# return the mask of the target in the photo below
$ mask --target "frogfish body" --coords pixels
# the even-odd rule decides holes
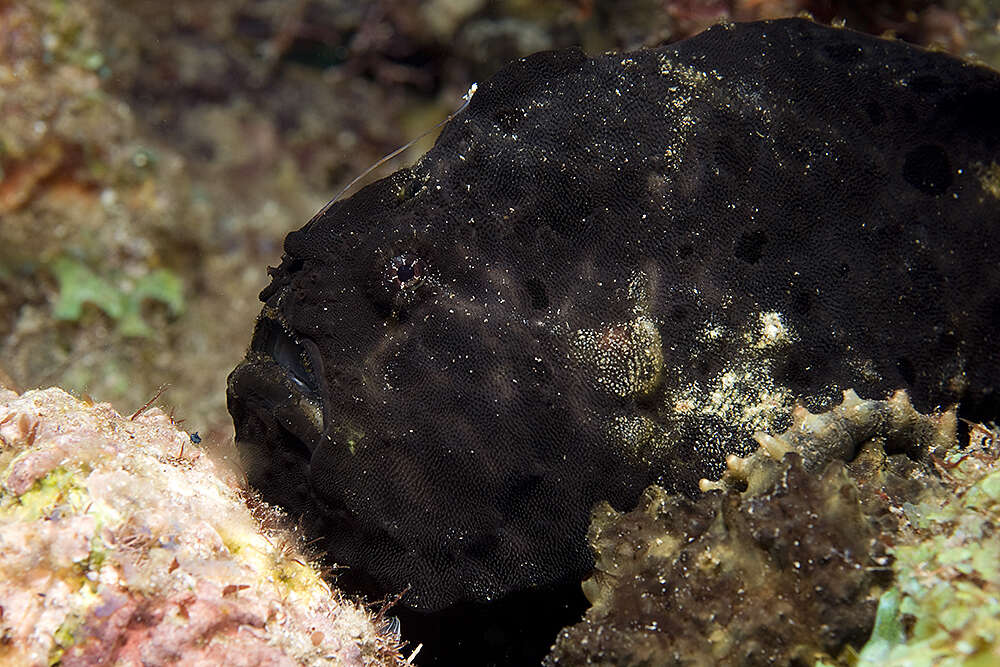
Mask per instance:
[[[694,495],[700,478],[718,476],[728,454],[747,454],[755,431],[784,428],[796,403],[817,411],[836,403],[847,387],[874,399],[905,388],[919,410],[958,403],[963,413],[981,418],[1000,415],[1000,263],[1000,74],[987,68],[897,42],[794,19],[715,27],[693,38],[656,49],[589,57],[577,50],[540,53],[515,62],[485,82],[422,159],[325,210],[287,238],[245,360],[230,375],[228,401],[250,483],[326,538],[322,548],[371,594],[407,592],[402,603],[425,612],[581,578],[593,562],[585,538],[591,509],[599,500],[627,510],[650,483]]]

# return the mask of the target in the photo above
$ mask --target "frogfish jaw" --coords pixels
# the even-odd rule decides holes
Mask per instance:
[[[324,435],[323,399],[316,393],[305,391],[300,380],[295,378],[270,354],[252,348],[245,359],[228,377],[227,406],[233,418],[241,462],[251,486],[262,491],[267,502],[281,505],[293,516],[309,512],[313,508],[309,486],[309,467],[313,452]]]

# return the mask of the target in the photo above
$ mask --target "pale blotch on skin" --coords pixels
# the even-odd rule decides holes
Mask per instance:
[[[984,191],[996,199],[1000,199],[1000,165],[996,162],[992,162],[988,165],[977,165],[977,173],[980,184]]]
[[[586,370],[593,383],[612,395],[623,398],[648,396],[654,392],[662,380],[664,364],[663,342],[657,324],[648,314],[651,290],[650,277],[643,271],[635,271],[630,278],[626,291],[626,298],[632,303],[633,319],[598,329],[580,329],[571,334],[571,354],[574,360]]]
[[[588,329],[575,331],[572,340],[572,354],[575,361],[585,367],[594,383],[613,395],[623,397],[648,395],[656,388],[662,376],[664,359],[660,334],[655,322],[645,316],[639,316],[632,320],[600,330]]]
[[[742,333],[743,353],[736,358],[721,372],[715,375],[707,386],[697,382],[691,381],[680,385],[666,396],[666,407],[677,413],[686,414],[694,413],[717,418],[729,426],[750,434],[757,430],[772,428],[785,417],[794,400],[791,390],[775,383],[773,369],[775,352],[794,342],[795,334],[785,323],[779,312],[763,312]],[[717,323],[710,323],[699,336],[707,343],[736,334]]]

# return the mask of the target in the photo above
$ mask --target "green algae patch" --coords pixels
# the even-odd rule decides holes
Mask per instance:
[[[76,644],[79,639],[77,635],[84,624],[87,616],[102,600],[96,589],[96,585],[89,580],[83,579],[78,590],[71,595],[73,601],[71,607],[73,611],[68,614],[53,635],[54,645],[49,657],[49,665],[59,665],[66,649]]]
[[[152,334],[152,330],[142,317],[142,304],[146,301],[160,302],[165,305],[172,316],[180,315],[184,309],[183,281],[174,273],[162,268],[153,270],[133,280],[123,278],[111,279],[99,276],[83,263],[69,257],[60,257],[50,264],[50,268],[59,285],[58,297],[53,305],[53,315],[57,320],[78,321],[82,318],[85,304],[91,304],[115,321],[121,334],[125,336],[145,337]]]
[[[900,605],[900,594],[898,590],[892,588],[881,596],[876,614],[875,622],[871,637],[859,656],[859,663],[867,662],[874,663],[882,661],[896,647],[903,643],[905,639],[905,634],[899,611]]]
[[[988,475],[977,482],[966,494],[964,500],[965,507],[970,508],[977,508],[993,512],[995,513],[1000,505],[1000,469]]]

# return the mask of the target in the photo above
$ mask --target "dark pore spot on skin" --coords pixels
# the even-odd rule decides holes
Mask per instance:
[[[396,610],[409,646],[424,643],[418,665],[538,664],[561,627],[577,619],[586,605],[579,586],[595,565],[587,534],[593,507],[603,501],[628,512],[649,484],[694,497],[702,477],[719,478],[728,454],[745,455],[755,447],[754,432],[784,429],[797,402],[816,410],[838,403],[845,388],[876,400],[904,388],[919,411],[957,403],[964,418],[987,420],[1000,418],[1000,352],[994,342],[1000,304],[1000,206],[976,176],[1000,149],[1000,75],[894,41],[791,19],[715,27],[696,37],[655,49],[590,58],[578,50],[539,53],[513,63],[480,85],[468,106],[445,125],[435,145],[420,161],[334,204],[285,239],[283,259],[261,297],[264,307],[245,361],[229,377],[228,402],[248,480],[264,497],[302,520],[339,568],[338,584],[373,601],[404,594]]]
[[[866,104],[865,109],[871,123],[876,126],[881,125],[885,120],[885,114],[878,102],[872,100]]]
[[[548,305],[548,300],[544,284],[538,280],[530,277],[525,283],[530,299],[531,305],[533,309],[545,309]]]
[[[863,49],[851,40],[836,40],[822,46],[822,52],[829,58],[839,64],[846,65],[850,65],[859,61],[864,57],[864,53]]]
[[[760,230],[754,230],[741,234],[737,241],[735,249],[735,255],[738,259],[751,264],[757,263],[763,255],[764,247],[767,241],[766,234]]]
[[[934,145],[922,145],[906,154],[903,170],[904,178],[910,185],[922,192],[931,195],[939,195],[946,191],[951,184],[953,179],[948,158],[945,152],[941,147]]]

